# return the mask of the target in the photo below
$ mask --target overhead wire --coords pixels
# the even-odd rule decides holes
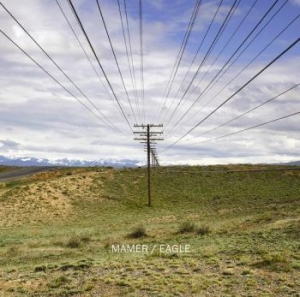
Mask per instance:
[[[238,131],[233,132],[217,137],[202,141],[195,143],[190,143],[190,145],[192,145],[204,143],[209,142],[231,136],[247,131],[260,127],[265,125],[279,121],[290,117],[295,116],[300,114],[300,111],[298,111],[281,117],[264,122],[260,124],[255,125],[247,128],[242,129]]]
[[[223,69],[227,66],[237,53],[242,47],[254,32],[266,17],[271,11],[277,3],[280,0],[276,0],[271,6],[265,13],[263,16],[247,35],[236,49],[232,55],[228,58],[226,62],[222,67],[216,74],[200,94],[192,103],[183,114],[177,121],[173,126],[171,130],[174,130],[183,119],[190,111],[201,98],[202,96],[206,91],[212,84],[218,76],[222,73]]]
[[[215,94],[203,107],[207,106],[207,105],[211,102],[220,94],[238,77],[265,51],[268,47],[277,40],[279,36],[283,34],[300,16],[300,14],[299,14],[284,28],[261,50],[238,72],[230,81],[226,83],[224,87]],[[189,118],[185,123],[185,124],[188,122],[193,118],[200,112],[198,110],[193,116],[189,117]],[[227,68],[226,72],[228,70]]]
[[[298,83],[287,89],[267,100],[256,106],[237,116],[229,120],[224,123],[213,128],[204,132],[199,135],[196,136],[199,137],[200,137],[216,130],[238,119],[239,119],[247,114],[251,113],[252,111],[256,110],[261,107],[271,102],[285,94],[291,91],[296,88],[300,85],[300,83]]]
[[[120,0],[117,0],[119,14],[120,16],[120,20],[122,28],[122,34],[123,36],[126,53],[127,60],[129,72],[130,72],[131,81],[135,97],[135,101],[137,113],[138,115],[140,111],[139,109],[138,98],[136,87],[136,86],[133,73],[133,65],[131,65],[130,58],[130,56],[127,42],[125,29],[123,17],[121,9]],[[137,120],[137,119],[138,118],[134,119]]]
[[[139,0],[139,28],[140,46],[140,70],[141,88],[141,97],[142,105],[143,111],[142,109],[143,115],[143,120],[145,123],[145,100],[144,95],[145,97],[144,90],[144,62],[143,43],[143,11],[142,0]]]
[[[132,133],[133,131],[133,130],[124,110],[122,106],[121,105],[120,101],[117,96],[111,83],[102,65],[94,48],[88,36],[84,27],[76,10],[72,2],[72,0],[67,0],[74,15],[86,39],[89,45],[98,64],[100,68],[113,95],[113,96],[117,103],[129,128],[131,131]]]
[[[216,45],[220,39],[235,12],[239,5],[241,1],[242,0],[240,0],[236,3],[233,3],[233,5],[231,9],[227,15],[220,29],[220,33],[217,37],[212,47],[209,52],[205,56],[203,65],[201,66],[202,68],[207,61]],[[240,27],[244,20],[248,14],[247,13],[243,20],[239,23],[235,30],[232,34],[230,38],[228,39],[223,47],[214,61],[206,71],[204,71],[204,74],[200,80],[190,93],[189,97],[191,97],[191,94],[195,92],[195,91],[202,81],[206,75],[210,70],[214,64],[215,62],[220,56],[225,49],[236,33]],[[250,10],[250,12],[253,7],[255,6],[253,5]],[[254,5],[257,2],[255,1]]]
[[[188,42],[192,31],[201,6],[202,0],[197,0],[195,4],[186,30],[183,39],[172,70],[167,84],[163,95],[163,99],[161,103],[160,108],[158,112],[158,117],[160,122],[161,115],[162,117],[163,108],[165,105],[166,101],[169,96],[171,89],[173,85],[180,65]]]
[[[183,118],[187,115],[197,102],[199,102],[201,98],[207,91],[212,85],[219,75],[221,75],[223,70],[233,58],[235,55],[248,39],[260,24],[264,19],[270,12],[275,6],[279,0],[276,0],[273,4],[264,15],[256,25],[242,42],[238,48],[236,50],[226,62],[213,78],[192,104],[184,113],[178,121],[174,124],[173,129],[181,122]],[[198,85],[199,85],[203,78],[202,76],[202,78]],[[282,8],[281,6],[280,10]]]
[[[192,22],[191,28],[188,33],[188,39],[186,39],[186,43],[185,43],[180,57],[179,62],[176,66],[176,70],[172,79],[166,98],[169,98],[170,92],[174,83],[175,79],[176,76],[179,69],[180,64],[182,60],[184,52],[186,48],[191,33],[197,16],[201,5],[201,1],[200,1],[196,11],[195,14],[194,18]],[[171,111],[176,100],[172,100],[170,105],[169,108]],[[168,126],[170,119],[168,120],[166,121],[165,126]],[[179,102],[175,108],[175,111],[177,107],[180,103]],[[177,93],[174,97],[175,98],[177,97]],[[171,114],[170,118],[173,116]]]
[[[137,92],[137,86],[136,71],[134,63],[132,46],[130,30],[128,14],[126,2],[126,0],[123,0],[125,14],[126,22],[126,26],[129,46],[129,50],[131,61],[133,75],[134,83],[134,90],[135,92],[137,109],[140,116],[140,119],[142,119],[142,112]]]
[[[106,125],[110,128],[116,131],[116,132],[120,132],[120,130],[114,126],[110,126],[97,114],[88,106],[78,98],[70,91],[60,82],[48,71],[40,64],[33,58],[23,49],[14,41],[3,31],[0,28],[0,32],[24,54],[42,70],[55,82],[62,88],[71,96],[89,111],[96,117],[100,120]]]
[[[201,62],[197,70],[194,74],[192,79],[188,85],[188,86],[183,94],[180,99],[175,110],[173,112],[168,122],[169,124],[175,113],[184,98],[188,93],[190,89],[198,75],[201,69],[204,65],[214,48],[221,36],[231,17],[239,2],[235,1],[232,5],[223,22],[216,35],[214,39]],[[172,130],[177,126],[182,119],[187,113],[194,105],[197,101],[197,98],[192,105],[190,107],[179,120],[173,126]],[[195,90],[196,86],[194,89]]]
[[[193,84],[199,73],[201,69],[205,63],[216,45],[229,21],[240,1],[236,0],[235,0],[227,14],[215,37],[204,57],[201,62],[197,70],[194,74],[192,79],[188,85],[188,86],[182,96],[178,102],[176,107],[167,121],[167,125],[169,124],[171,120],[174,116],[184,98],[187,94]]]
[[[199,54],[199,53],[202,48],[203,44],[207,37],[219,11],[224,0],[221,0],[219,3],[211,21],[202,39],[194,56],[184,77],[174,97],[177,98],[179,93],[181,90],[186,81],[187,77],[190,72],[192,67],[195,62],[196,59]]]
[[[298,38],[288,47],[262,69],[241,87],[230,96],[202,120],[191,129],[173,143],[167,149],[171,148],[200,125],[211,116],[249,84],[258,76],[279,59],[283,55],[298,43],[300,38]],[[70,95],[83,105],[87,109],[91,112],[105,124],[116,131],[120,132],[116,126],[105,117],[93,102],[90,102],[94,107],[109,123],[109,125],[90,108],[65,87],[39,63],[35,60],[4,32],[1,29],[0,32],[40,68],[58,84]],[[131,129],[130,123],[113,88],[103,67],[94,49],[71,0],[68,0],[71,8],[81,29],[83,32],[106,80],[114,97],[115,101],[119,107],[128,125]],[[143,117],[145,121],[145,112],[144,91],[145,93],[144,78],[143,25],[142,0],[139,0],[139,23],[140,45],[140,62],[141,84],[141,97],[143,104]],[[237,57],[229,64],[230,59],[233,59],[244,44],[256,29],[258,25],[253,29],[249,34],[242,44],[234,53],[219,72],[219,76],[215,77],[204,91],[200,95],[196,100],[197,102],[204,94],[212,89],[212,88],[233,64],[249,46],[250,42]],[[247,114],[272,101],[291,90],[299,86],[299,83],[287,90],[249,110],[225,123],[216,127],[197,136],[198,137],[211,132]],[[127,58],[131,76],[132,83],[134,88],[134,66],[132,48],[130,51],[130,56],[127,45],[121,9],[120,4],[118,0],[119,13],[120,15]],[[197,142],[198,143],[206,142],[222,138],[236,134],[265,125],[290,117],[300,114],[300,111],[288,115],[265,122],[260,124],[205,141]],[[104,25],[111,47],[127,97],[129,103],[134,116],[135,116],[125,84],[111,40],[105,22],[102,12],[100,12]],[[93,64],[89,58],[83,46],[67,18],[60,7],[60,8],[72,30],[90,62],[93,67]],[[128,19],[125,0],[124,1],[124,6],[126,17],[127,28],[130,48],[131,48],[129,24]],[[47,53],[34,40],[29,33],[26,34],[31,37],[31,38],[57,67],[62,71],[63,71]],[[87,98],[66,74],[65,75],[79,92],[89,101],[88,96]],[[175,75],[166,95],[169,96],[171,89],[178,71],[176,68]],[[235,9],[226,16],[233,14],[237,6],[233,6],[238,2],[238,3],[242,0],[236,0],[231,8],[231,9]],[[220,34],[214,43],[214,47],[225,29],[221,27]],[[168,121],[168,125],[176,112],[177,108],[175,109]],[[242,71],[248,67],[259,55],[257,55],[253,60],[244,67]],[[184,95],[185,96],[194,82],[193,79]],[[271,18],[268,22],[257,34],[260,34],[271,20]],[[279,0],[276,0],[267,13],[274,7]],[[101,11],[99,0],[96,0],[99,11]],[[214,61],[214,64],[223,51],[224,47],[222,50]],[[178,90],[179,93],[185,81],[183,81]],[[129,57],[131,57],[132,73],[130,66]],[[270,43],[259,53],[261,54],[270,44]],[[298,15],[290,24],[294,22],[300,16]],[[26,31],[18,21],[17,22],[26,33]],[[195,56],[189,70],[191,69],[192,65],[196,58]],[[185,45],[181,58],[182,59],[183,54],[187,43]],[[93,68],[100,78],[100,77],[94,66]],[[223,71],[228,64],[230,66],[224,71]],[[281,8],[289,1],[287,0],[281,7]],[[180,67],[181,59],[179,63],[176,67]],[[227,19],[224,26],[229,23]],[[240,72],[233,78],[235,78],[242,72]],[[238,28],[236,28],[234,34],[237,32]],[[184,79],[185,80],[188,74],[187,72]],[[196,1],[201,4],[201,0]],[[211,53],[211,51],[206,53],[206,55]],[[136,103],[138,103],[138,98],[136,98]],[[258,36],[256,35],[251,42]],[[224,45],[226,46],[231,39]],[[6,9],[1,2],[0,3],[5,9]],[[228,83],[222,90],[228,86]],[[259,25],[262,21],[262,18],[259,23]],[[58,0],[56,1],[59,6]],[[283,32],[282,31],[276,38]],[[275,38],[271,41],[274,42]],[[101,79],[102,84],[105,86]],[[272,18],[278,13],[278,11]],[[233,81],[232,79],[229,83]],[[193,105],[192,106],[188,110],[188,112]]]
[[[26,34],[39,48],[47,57],[58,69],[64,76],[80,93],[97,111],[108,123],[116,129],[116,128],[113,124],[100,110],[92,101],[74,82],[65,72],[50,55],[49,53],[44,50],[44,49],[37,41],[28,31],[17,19],[0,1],[0,4],[3,8],[10,16],[20,27]]]
[[[248,85],[274,63],[290,50],[300,41],[300,38],[298,38],[293,42],[285,49],[273,59],[250,79],[231,95],[206,116],[199,122],[193,127],[187,131],[184,135],[179,138],[165,149],[166,150],[172,147],[180,141],[195,129],[198,127],[205,121],[210,117],[223,106]]]
[[[244,22],[254,8],[258,0],[255,0],[250,8],[245,15],[236,28],[219,53],[211,64],[209,68],[205,71],[204,75],[202,76],[200,80],[194,88],[194,90],[191,92],[194,93],[195,89],[199,86],[203,80],[210,71],[215,64],[216,62],[227,47],[235,35],[241,27]],[[191,95],[190,93],[190,95],[189,98]],[[237,6],[236,7],[237,9]]]
[[[92,62],[88,54],[79,38],[72,25],[63,9],[58,0],[55,0],[59,9],[61,12],[69,27],[77,41],[84,54],[92,68],[102,85],[105,90],[112,100],[114,100],[113,99],[110,93],[100,76]],[[114,101],[113,101],[114,103],[116,102]],[[117,104],[116,106],[118,107]]]
[[[252,39],[236,57],[232,60],[230,64],[226,65],[228,67],[224,70],[223,68],[222,70],[219,77],[217,77],[214,81],[201,95],[202,98],[206,92],[207,94],[214,86],[228,71],[239,58],[249,47],[253,42],[265,29],[269,24],[270,22],[274,20],[274,19],[282,9],[288,2],[288,0],[285,0],[285,1],[274,14],[266,23],[256,34]],[[293,23],[299,18],[299,15],[291,21],[290,24],[285,27],[272,41],[267,44],[262,51],[260,51],[258,55],[256,55],[255,59],[271,44]],[[241,74],[253,61],[252,59],[250,64],[248,62],[247,66],[242,69],[243,70],[238,73]],[[218,95],[215,95],[212,99],[205,104],[204,107],[212,101]],[[232,80],[221,90],[223,91],[233,80]],[[235,78],[238,76],[237,74]]]
[[[122,84],[126,94],[129,105],[135,121],[136,123],[136,116],[131,103],[127,89],[125,85],[125,83],[123,75],[121,71],[119,63],[117,58],[116,53],[114,49],[110,35],[108,31],[107,25],[101,8],[99,0],[95,0],[97,4],[98,10],[101,17],[102,22],[104,26],[105,31],[110,45],[111,50],[113,54],[114,58]]]

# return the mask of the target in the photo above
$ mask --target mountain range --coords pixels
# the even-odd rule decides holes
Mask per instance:
[[[300,161],[292,161],[294,162],[282,163],[279,165],[287,165],[296,166],[300,166]]]
[[[120,168],[123,167],[136,167],[141,165],[140,162],[141,161],[129,159],[111,159],[89,160],[84,160],[63,158],[63,159],[50,160],[45,158],[18,157],[6,157],[0,155],[0,165],[13,166],[55,166],[78,167],[87,167],[100,166]]]
[[[141,161],[132,159],[107,159],[91,160],[69,159],[67,158],[52,160],[45,158],[21,157],[7,157],[0,155],[0,165],[13,166],[55,166],[78,167],[88,167],[99,166],[119,168],[126,167],[133,167],[142,166],[145,164],[141,164]],[[277,163],[274,165],[283,165],[300,166],[300,161],[292,161],[294,162],[281,163]]]

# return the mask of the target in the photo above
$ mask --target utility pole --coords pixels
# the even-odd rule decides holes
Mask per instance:
[[[156,148],[149,148],[151,149],[152,161],[152,167],[159,167],[159,163],[156,151]]]
[[[152,206],[151,195],[151,155],[153,160],[156,160],[155,163],[158,163],[157,157],[154,151],[155,151],[155,147],[152,146],[157,143],[154,142],[163,140],[163,138],[157,138],[158,136],[163,134],[163,132],[159,131],[151,131],[152,128],[162,128],[163,124],[156,125],[152,124],[142,125],[135,124],[133,128],[142,128],[142,130],[147,130],[145,131],[134,131],[134,134],[139,134],[140,138],[134,138],[134,140],[138,140],[142,143],[146,144],[147,158],[147,170],[148,180],[147,178],[148,186],[148,206]]]

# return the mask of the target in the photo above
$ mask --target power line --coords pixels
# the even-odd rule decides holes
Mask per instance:
[[[131,37],[129,23],[128,14],[127,9],[126,0],[123,0],[124,4],[125,18],[126,18],[127,32],[128,37],[129,49],[131,61],[133,74],[134,82],[134,89],[136,96],[136,103],[138,111],[139,115],[140,113],[140,118],[142,118],[142,112],[140,106],[138,97],[137,92],[137,84],[136,73],[134,64],[133,59],[133,52],[131,42]]]
[[[98,108],[85,94],[63,70],[54,60],[42,47],[36,40],[17,19],[1,2],[0,4],[4,9],[12,18],[22,29],[30,38],[40,49],[50,60],[59,70],[71,83],[80,93],[83,97],[87,99],[90,104],[102,115],[109,124],[116,128],[111,122]]]
[[[184,98],[187,94],[195,80],[199,73],[202,67],[205,63],[208,58],[214,47],[218,41],[221,35],[224,31],[223,30],[226,25],[228,22],[229,18],[232,14],[235,7],[236,7],[237,1],[238,0],[235,0],[229,11],[226,16],[214,39],[209,48],[207,52],[201,62],[198,68],[188,86],[178,103],[176,107],[168,121],[168,124],[173,117],[179,106]]]
[[[178,53],[172,70],[167,84],[163,95],[163,99],[161,103],[160,108],[158,112],[158,117],[161,118],[166,101],[169,96],[170,92],[176,76],[183,57],[183,55],[190,37],[190,35],[194,26],[197,15],[198,15],[202,0],[197,0],[193,9],[193,11],[183,38],[180,49]]]
[[[257,125],[253,126],[237,131],[230,133],[217,137],[206,140],[200,142],[194,143],[190,143],[190,145],[193,145],[208,142],[220,139],[234,135],[247,131],[253,129],[266,125],[272,123],[297,115],[299,115],[300,113],[300,111],[297,112],[271,120]]]
[[[113,53],[114,58],[122,83],[123,87],[125,91],[130,108],[135,120],[136,123],[137,121],[136,117],[131,103],[127,89],[125,85],[125,84],[122,72],[121,71],[117,57],[113,46],[112,41],[110,37],[103,13],[102,14],[102,10],[100,6],[99,0],[96,0],[97,5],[99,13],[101,17],[107,37],[108,38],[112,53]]]
[[[90,47],[94,55],[101,70],[103,74],[116,101],[123,115],[123,116],[127,123],[131,131],[133,132],[133,130],[125,113],[116,94],[108,77],[99,59],[91,42],[86,32],[74,6],[72,2],[72,0],[68,0],[68,2],[73,13]]]
[[[139,0],[139,27],[140,45],[140,66],[141,84],[141,97],[143,108],[143,119],[145,122],[145,111],[144,92],[144,72],[143,49],[143,13],[142,0]]]
[[[218,59],[227,46],[234,36],[242,24],[246,17],[247,17],[254,7],[256,3],[256,0],[244,18],[238,26],[231,36],[227,41],[218,55],[210,66],[208,70],[205,71],[204,75],[202,75],[201,79],[190,93],[189,97],[189,99],[194,92],[195,94],[195,91],[200,84],[209,72],[212,67]],[[234,8],[226,24],[226,21],[224,27],[225,28],[222,28],[221,34],[223,33],[229,21],[240,3],[240,1],[239,1]],[[209,84],[196,100],[197,101],[202,97],[206,90],[210,87],[211,83],[215,80],[215,77],[214,77]],[[216,73],[216,78],[222,72],[223,68]],[[218,36],[218,38],[216,42],[213,47],[215,46],[217,42],[220,38],[220,36]],[[209,55],[207,56],[210,56],[210,52]],[[233,57],[235,54],[234,52]],[[234,2],[233,6],[235,4]],[[239,50],[238,48],[237,51]]]
[[[213,78],[205,88],[200,94],[193,102],[190,106],[184,113],[180,118],[173,126],[172,130],[181,122],[184,117],[188,114],[195,104],[199,101],[202,96],[212,84],[215,80],[222,72],[223,70],[229,63],[240,49],[246,42],[261,23],[274,7],[279,0],[276,0],[260,20],[248,34],[240,44],[238,47],[226,62]]]
[[[61,87],[71,96],[88,110],[95,116],[100,120],[106,125],[110,127],[112,129],[118,132],[120,132],[120,130],[114,126],[111,127],[100,117],[91,109],[84,103],[81,101],[71,92],[64,86],[52,75],[41,65],[33,58],[23,49],[15,42],[4,32],[0,29],[0,32],[11,42],[21,51],[33,62],[41,69],[53,80]]]
[[[128,46],[126,36],[124,23],[121,9],[120,0],[117,0],[119,13],[120,17],[121,24],[122,28],[122,33],[124,41],[128,66],[130,74],[133,91],[135,96],[135,100],[137,112],[138,115],[139,113],[139,109],[137,93],[136,87],[133,75],[133,70],[131,66],[129,54]]]
[[[290,44],[287,48],[278,55],[270,62],[257,73],[249,80],[242,86],[224,101],[203,119],[187,132],[172,144],[165,149],[167,149],[171,148],[196,128],[199,126],[206,120],[229,101],[237,94],[249,84],[262,73],[280,58],[297,44],[300,40],[300,38],[297,38],[294,42]]]
[[[100,76],[92,62],[83,45],[75,31],[67,16],[61,6],[58,0],[55,0],[61,12],[69,27],[77,41],[79,45],[80,46],[93,70],[97,76],[102,85],[109,96],[111,100],[112,99],[113,100],[109,91],[103,82]],[[114,101],[113,101],[114,103],[116,102]],[[118,107],[117,104],[116,106]]]
[[[193,12],[191,17],[186,31],[179,51],[177,55],[176,61],[173,67],[171,74],[171,76],[168,82],[167,87],[165,91],[164,97],[165,97],[163,106],[169,96],[177,74],[187,45],[191,35],[197,17],[201,6],[202,0],[197,0],[194,7]],[[175,101],[172,101],[171,106],[172,104]]]
[[[269,99],[258,105],[254,107],[234,118],[212,129],[206,131],[197,136],[198,137],[200,137],[213,131],[217,130],[217,129],[226,125],[232,122],[257,109],[269,103],[283,95],[296,88],[300,85],[300,83],[299,83],[295,85],[277,95]]]
[[[250,60],[229,82],[227,82],[225,86],[208,101],[203,107],[207,106],[210,102],[211,102],[227,87],[242,73],[243,73],[245,69],[246,69],[263,53],[274,41],[278,39],[278,37],[286,31],[300,16],[300,14],[294,18],[290,23],[275,36],[267,45]],[[193,118],[200,112],[198,111],[186,121],[185,124]],[[215,83],[225,74],[223,73]],[[231,65],[225,72],[229,71],[228,70],[232,65],[231,63]],[[247,48],[249,45],[246,47]]]
[[[191,70],[192,66],[194,63],[201,49],[203,44],[206,39],[211,28],[220,9],[222,4],[223,0],[221,0],[218,6],[210,23],[201,41],[200,45],[199,45],[195,55],[194,56],[192,61],[189,66],[189,68],[184,77],[181,84],[180,85],[176,94],[175,97],[178,97],[178,95],[184,84],[187,78],[187,77]]]
[[[194,75],[188,87],[179,101],[175,109],[169,118],[166,125],[170,125],[169,124],[171,120],[174,116],[185,96],[189,90],[200,71],[202,67],[205,63],[213,50],[218,41],[223,33],[236,9],[240,3],[241,0],[237,2],[235,1],[232,6],[222,24],[209,49],[203,59],[198,69]],[[177,93],[175,97],[177,97],[179,93],[181,87],[180,87],[177,92]],[[219,5],[217,12],[218,11],[220,7]],[[222,1],[221,1],[220,5],[221,5]]]
[[[268,25],[277,15],[281,10],[288,2],[288,0],[286,0],[270,19],[267,22],[256,34],[243,50],[238,54],[228,66],[225,70],[222,67],[219,77],[215,79],[214,77],[213,82],[201,95],[201,97],[206,93],[210,91],[214,86],[224,75],[232,66],[238,59],[249,47],[253,42],[265,29]],[[221,92],[240,74],[265,50],[267,48],[289,27],[296,21],[299,16],[299,15],[291,21],[289,25],[288,25],[271,41],[256,55],[254,59],[253,59],[239,72],[240,73],[233,78],[230,82],[225,85]],[[204,105],[204,107],[208,104],[214,100],[214,99],[220,92],[216,95],[209,101]],[[227,66],[226,64],[224,68]]]

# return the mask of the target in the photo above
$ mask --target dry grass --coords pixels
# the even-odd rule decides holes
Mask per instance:
[[[28,183],[14,188],[9,188],[5,187],[5,183],[2,184],[0,195],[2,196],[0,218],[0,227],[8,227],[19,226],[25,224],[34,224],[49,223],[57,221],[67,220],[70,216],[75,215],[73,203],[76,199],[81,199],[83,196],[85,200],[90,200],[97,199],[98,201],[102,199],[99,185],[96,193],[90,190],[95,184],[94,177],[99,175],[95,172],[86,172],[83,174],[75,171],[73,175],[64,175],[58,172],[40,173],[32,177]]]

